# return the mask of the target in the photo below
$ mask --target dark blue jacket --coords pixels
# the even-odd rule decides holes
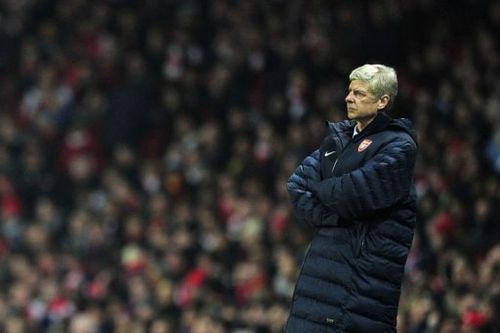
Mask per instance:
[[[286,332],[351,332],[374,333],[396,332],[396,319],[405,262],[413,239],[416,217],[416,199],[413,177],[416,154],[416,140],[410,121],[405,119],[393,119],[381,112],[360,134],[352,138],[355,122],[349,121],[328,124],[330,131],[319,149],[306,158],[289,179],[287,186],[298,223],[316,228],[316,233],[307,251],[296,286]]]

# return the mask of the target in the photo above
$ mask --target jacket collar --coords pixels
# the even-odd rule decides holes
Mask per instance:
[[[367,127],[362,130],[359,134],[354,137],[353,141],[358,141],[363,138],[371,134],[376,133],[382,131],[389,125],[392,120],[392,118],[384,112],[379,112],[375,117],[372,122],[369,123]]]
[[[356,138],[360,136],[365,136],[373,133],[378,132],[386,128],[392,120],[392,119],[387,113],[383,112],[379,112],[371,123],[356,136]],[[347,134],[352,137],[353,131],[357,121],[351,120],[344,120],[336,123],[326,121],[326,124],[331,131],[338,135],[342,135]]]
[[[394,119],[385,112],[379,112],[375,118],[366,128],[353,138],[352,137],[353,131],[356,124],[355,120],[345,120],[335,123],[326,121],[326,124],[332,134],[333,134],[338,138],[341,145],[343,147],[351,140],[357,142],[370,135],[384,130],[388,128],[399,131],[403,131],[409,134],[416,144],[418,144],[416,133],[412,123],[409,119],[403,118]]]

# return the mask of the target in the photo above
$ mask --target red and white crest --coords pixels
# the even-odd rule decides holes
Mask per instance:
[[[357,150],[359,151],[357,152],[362,152],[369,147],[369,146],[372,142],[372,140],[368,139],[364,139],[359,145]]]

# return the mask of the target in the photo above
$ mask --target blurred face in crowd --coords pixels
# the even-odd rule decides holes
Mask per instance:
[[[370,92],[368,82],[359,80],[352,80],[349,86],[348,94],[345,99],[347,106],[347,115],[349,119],[358,121],[357,122],[358,131],[364,129],[374,118],[379,110],[381,110],[387,106],[389,99],[389,95],[384,95],[378,99],[373,93]]]

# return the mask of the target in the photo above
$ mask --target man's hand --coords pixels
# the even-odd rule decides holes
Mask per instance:
[[[318,149],[302,161],[288,180],[287,187],[290,198],[295,210],[295,214],[299,223],[308,226],[316,227],[329,226],[334,226],[337,224],[338,216],[324,206],[316,196],[308,189],[307,184],[310,181],[315,181],[317,182],[321,180],[320,171],[320,155]]]

